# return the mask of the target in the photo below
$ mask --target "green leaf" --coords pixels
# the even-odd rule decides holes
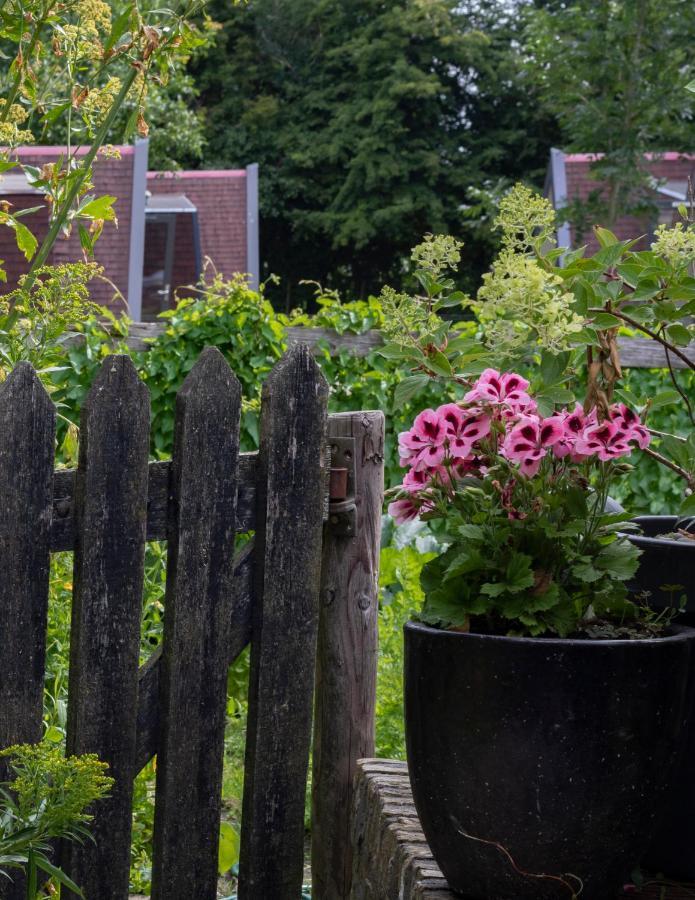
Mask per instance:
[[[594,226],[594,232],[597,239],[602,248],[605,248],[618,242],[617,236],[609,230],[600,226]]]
[[[438,350],[435,350],[432,354],[427,356],[423,364],[436,374],[446,377],[450,376],[452,374],[452,370],[450,362],[444,354]]]
[[[517,592],[532,587],[535,579],[532,567],[532,560],[530,556],[522,553],[512,553],[509,561],[507,567],[506,577],[508,589],[512,592]]]
[[[458,528],[458,531],[463,537],[473,541],[481,541],[483,537],[483,529],[478,525],[467,523]]]
[[[634,576],[639,567],[640,550],[626,539],[619,538],[603,548],[596,557],[594,563],[596,567],[620,580],[627,580]]]
[[[654,410],[680,403],[681,399],[680,394],[674,390],[666,390],[656,394],[651,401],[649,409]]]
[[[418,375],[408,376],[402,379],[396,386],[394,393],[394,406],[397,408],[406,403],[423,390],[429,384],[431,379],[427,375],[419,374]]]
[[[103,196],[89,200],[78,208],[77,215],[83,218],[111,221],[115,219],[115,212],[112,205],[116,202],[116,197],[108,195]]]
[[[37,248],[38,244],[37,240],[29,229],[21,223],[11,218],[8,223],[15,231],[16,242],[18,247],[24,254],[27,261],[31,260]]]
[[[540,372],[543,384],[547,386],[552,386],[563,380],[570,360],[570,352],[565,352],[554,354],[544,350],[541,355]]]
[[[110,51],[125,33],[129,25],[131,15],[133,10],[132,6],[128,4],[125,9],[116,19],[113,24],[111,32],[104,46],[104,50],[106,54]]]
[[[466,294],[460,291],[456,291],[448,295],[446,295],[437,300],[433,307],[434,311],[446,308],[450,308],[460,306],[468,299]]]
[[[695,80],[686,85],[686,90],[695,93]]]
[[[80,888],[60,869],[52,864],[46,857],[41,854],[35,854],[34,858],[38,867],[78,896],[84,898],[84,895]]]
[[[593,317],[592,322],[594,327],[600,330],[605,330],[621,326],[622,322],[619,318],[608,313],[599,313]]]
[[[624,251],[624,247],[622,243],[618,242],[605,247],[595,254],[593,258],[595,262],[599,263],[602,268],[607,269],[613,268],[620,260]]]
[[[634,302],[650,300],[661,291],[661,286],[646,283],[637,287],[633,294],[630,295],[630,300]]]
[[[571,571],[573,576],[586,583],[592,583],[600,579],[604,573],[595,568],[591,560],[587,558],[580,562],[573,565]]]
[[[377,349],[377,353],[381,356],[387,359],[399,360],[416,359],[419,361],[422,359],[422,354],[419,349],[411,347],[406,347],[393,343],[388,343]]]
[[[454,556],[444,572],[443,579],[444,582],[450,581],[468,573],[476,571],[484,567],[484,563],[483,559],[478,550],[462,551]]]
[[[686,516],[695,515],[695,492],[688,497],[684,500],[679,509],[679,516]]]
[[[670,341],[679,346],[688,346],[691,340],[690,331],[685,326],[678,323],[673,324],[668,326],[666,330],[667,335]]]
[[[668,434],[661,437],[661,449],[665,451],[668,456],[686,471],[690,471],[694,464],[693,456],[687,442],[676,437]]]
[[[40,168],[27,164],[22,164],[22,170],[29,184],[33,185],[44,180],[42,172]]]
[[[92,256],[94,252],[94,248],[92,238],[88,231],[82,224],[78,225],[78,230],[80,241],[82,247],[88,255]]]
[[[221,876],[227,873],[239,861],[240,837],[238,832],[230,822],[220,822],[220,831],[218,857],[218,871]]]

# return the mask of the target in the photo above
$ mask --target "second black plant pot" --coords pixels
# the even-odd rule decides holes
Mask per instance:
[[[629,540],[641,549],[638,572],[628,587],[636,593],[645,592],[649,595],[648,599],[649,605],[657,609],[679,604],[682,596],[686,596],[686,612],[691,617],[688,624],[695,620],[695,540],[675,540],[661,537],[673,530],[678,520],[676,516],[639,516],[632,520],[643,530],[641,535],[628,535]]]
[[[405,627],[405,704],[408,765],[416,807],[429,845],[452,889],[469,900],[569,900],[571,886],[583,885],[581,900],[609,900],[645,854],[683,740],[695,630],[679,626],[671,636],[643,641],[602,641],[516,638],[449,632],[410,622]]]

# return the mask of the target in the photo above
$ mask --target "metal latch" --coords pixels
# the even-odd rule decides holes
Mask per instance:
[[[352,536],[356,531],[355,478],[355,439],[351,437],[332,437],[329,442],[330,458],[328,493],[328,524],[335,535]]]

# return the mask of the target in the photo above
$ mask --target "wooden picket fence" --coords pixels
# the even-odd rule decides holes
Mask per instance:
[[[259,453],[239,454],[240,386],[220,352],[206,348],[177,394],[172,461],[149,462],[149,394],[127,356],[107,357],[82,408],[78,469],[54,471],[55,407],[29,364],[20,364],[0,387],[0,747],[41,739],[50,553],[75,551],[67,732],[68,753],[93,752],[108,763],[116,784],[109,798],[97,804],[92,830],[96,843],[63,847],[61,862],[89,900],[126,900],[128,895],[133,778],[157,754],[152,900],[215,900],[228,667],[250,641],[251,659],[239,884],[241,900],[298,900],[303,877],[304,803],[314,717],[314,896],[319,900],[348,897],[351,868],[348,819],[356,759],[373,754],[379,521],[383,494],[383,415],[369,411],[327,417],[327,385],[306,346],[296,345],[278,363],[263,385]],[[164,634],[161,649],[139,668],[145,543],[168,541]],[[347,470],[347,486],[329,505],[327,493],[328,447],[334,469]],[[0,888],[0,897],[16,900],[23,889],[19,882]],[[235,535],[251,531],[254,539],[234,555]]]

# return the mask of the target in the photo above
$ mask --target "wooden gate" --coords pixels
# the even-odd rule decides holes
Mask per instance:
[[[321,629],[316,705],[314,818],[322,827],[313,862],[318,899],[347,896],[351,869],[345,803],[350,803],[355,759],[373,753],[378,530],[383,484],[383,418],[379,412],[326,417],[328,388],[307,347],[297,345],[276,365],[263,386],[259,452],[239,455],[240,385],[218,350],[205,349],[177,395],[173,458],[165,462],[149,462],[149,395],[127,356],[107,357],[82,408],[78,469],[54,471],[55,408],[29,364],[20,364],[0,388],[0,747],[41,738],[50,552],[75,551],[67,735],[68,753],[93,752],[108,763],[116,784],[109,798],[98,804],[92,830],[96,845],[70,845],[61,862],[89,900],[125,900],[128,894],[133,777],[157,753],[152,899],[157,900],[215,900],[228,665],[252,642],[241,844],[239,896],[242,900],[297,900],[303,875],[304,803],[311,738],[317,639]],[[161,647],[142,668],[139,659],[145,542],[168,541],[164,634]],[[327,433],[335,463],[339,457],[349,474],[347,492],[329,508],[327,497]],[[253,532],[253,540],[234,556],[235,534]],[[18,884],[2,888],[5,898],[20,897]]]

